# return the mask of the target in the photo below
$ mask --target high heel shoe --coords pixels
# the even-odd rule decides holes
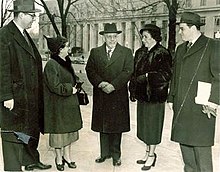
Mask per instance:
[[[146,151],[145,155],[143,159],[139,160],[136,161],[137,164],[145,164],[146,162],[147,156],[148,158],[149,151]],[[144,159],[146,160],[143,160]]]
[[[150,156],[147,157],[154,157],[154,160],[152,164],[148,166],[145,165],[140,169],[144,171],[149,170],[152,168],[150,167],[154,167],[156,162],[157,155],[156,156],[155,152],[153,156],[148,155]]]
[[[64,164],[63,163],[61,164],[57,164],[57,159],[55,157],[55,162],[57,170],[60,171],[64,171]]]
[[[69,162],[65,160],[67,159],[64,159],[63,155],[62,157],[62,161],[64,165],[66,163],[67,164],[69,168],[76,168],[77,167],[75,163],[76,162]]]

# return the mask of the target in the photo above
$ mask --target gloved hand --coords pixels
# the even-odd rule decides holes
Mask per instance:
[[[208,118],[212,118],[211,117],[212,114],[215,118],[217,115],[217,109],[215,109],[207,105],[204,105],[202,106],[203,108],[202,112],[208,115],[207,116]]]
[[[76,94],[77,90],[75,87],[71,87],[73,88],[72,93],[72,94]]]
[[[114,86],[112,84],[108,84],[108,85],[102,88],[102,91],[108,94],[109,94],[115,90]]]
[[[137,80],[138,83],[142,83],[146,81],[146,74],[145,74],[138,76],[136,80]]]
[[[98,86],[98,88],[102,88],[101,89],[107,86],[108,84],[109,86],[109,83],[105,81],[102,81]]]

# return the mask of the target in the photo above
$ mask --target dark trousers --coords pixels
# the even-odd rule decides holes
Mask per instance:
[[[37,137],[33,138],[30,139],[28,144],[26,146],[26,143],[24,147],[23,160],[23,164],[24,166],[32,164],[39,162],[40,162],[39,153],[37,149],[38,148],[39,138],[39,134]]]
[[[116,160],[120,159],[121,155],[121,143],[122,133],[100,133],[100,141],[101,153],[101,157],[110,156],[115,160]]]
[[[3,159],[4,163],[4,171],[23,171],[21,170],[23,155],[23,144],[21,143],[11,142],[2,140]]]
[[[4,170],[7,171],[21,171],[21,166],[24,166],[36,163],[40,161],[39,158],[39,153],[37,149],[39,141],[39,136],[36,138],[32,138],[30,139],[28,144],[25,144],[21,142],[18,142],[16,137],[14,135],[10,134],[7,134],[12,138],[13,136],[15,141],[9,141],[5,138],[7,138],[7,135],[5,135],[2,138],[2,148],[3,152]]]
[[[185,164],[184,168],[184,172],[213,172],[212,157],[212,151],[210,146],[204,147],[191,146],[180,144],[180,146],[184,163]]]

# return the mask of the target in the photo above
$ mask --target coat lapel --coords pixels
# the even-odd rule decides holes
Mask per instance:
[[[32,48],[30,47],[25,39],[21,33],[13,22],[10,22],[8,26],[10,31],[12,34],[13,36],[14,34],[14,38],[19,45],[28,52],[29,52],[32,57],[35,58]],[[28,34],[29,40],[31,39],[30,38]],[[29,42],[31,42],[32,45],[32,41]]]
[[[106,50],[106,44],[104,43],[100,48],[100,53],[99,53],[101,56],[100,61],[105,65],[107,65],[108,61]]]
[[[202,50],[206,44],[207,40],[205,36],[203,35],[201,35],[198,39],[193,45],[185,54],[184,58],[185,58],[192,55],[197,52]]]

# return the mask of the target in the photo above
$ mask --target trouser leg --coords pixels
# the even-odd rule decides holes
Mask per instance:
[[[114,160],[116,160],[120,159],[121,155],[121,143],[122,133],[114,133],[110,134],[110,149],[111,155]]]
[[[196,163],[196,159],[193,147],[191,146],[180,144],[181,152],[182,152],[182,156],[184,164],[184,172],[198,172],[198,171]]]
[[[32,138],[28,141],[30,142],[24,146],[25,152],[24,150],[23,159],[23,165],[26,165],[24,166],[40,162],[39,153],[37,149],[38,147],[39,139],[39,135],[38,137]]]
[[[211,147],[204,147],[192,146],[184,145],[180,144],[180,146],[183,158],[184,164],[185,164],[184,169],[185,172],[213,172],[212,157],[212,152]]]
[[[22,171],[21,167],[22,165],[22,159],[23,149],[23,145],[22,143],[10,142],[2,140],[3,159],[4,163],[4,171]]]
[[[109,134],[107,133],[100,133],[100,143],[101,157],[105,157],[110,155],[109,142]]]
[[[194,147],[196,160],[198,169],[199,172],[213,172],[212,156],[212,152],[211,147]]]

